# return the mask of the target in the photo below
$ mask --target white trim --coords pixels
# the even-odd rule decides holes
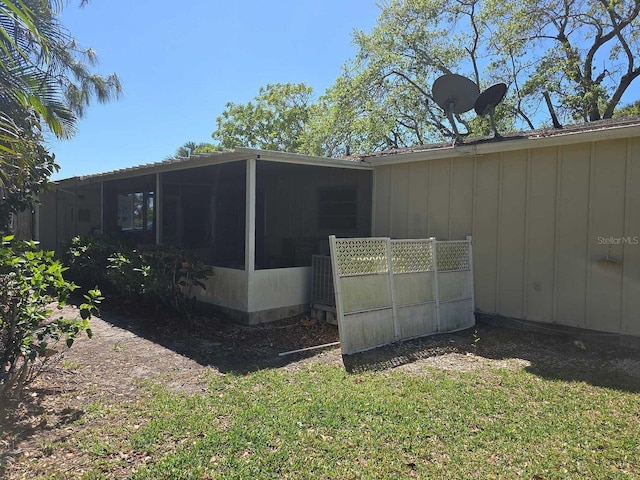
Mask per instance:
[[[245,210],[246,214],[245,237],[245,271],[249,274],[255,271],[255,252],[256,206],[256,158],[251,158],[246,160],[246,203]]]

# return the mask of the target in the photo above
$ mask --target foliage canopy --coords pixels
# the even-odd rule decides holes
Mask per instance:
[[[442,110],[434,101],[431,89],[435,80],[442,75],[456,73],[469,77],[484,89],[497,82],[507,82],[509,93],[496,112],[500,132],[548,126],[554,114],[562,123],[585,122],[610,118],[620,109],[623,95],[640,74],[640,0],[525,0],[516,4],[502,0],[390,0],[381,4],[381,12],[376,25],[370,32],[354,31],[357,54],[344,67],[338,79],[316,102],[311,102],[311,89],[303,84],[266,85],[254,100],[244,105],[230,103],[217,121],[218,128],[212,136],[224,147],[231,148],[236,145],[330,156],[399,148],[452,138],[452,128]],[[455,117],[472,136],[491,133],[488,120],[469,113]]]
[[[59,13],[66,3],[53,0],[0,0],[0,187],[3,191],[0,207],[0,220],[4,225],[10,212],[22,209],[33,201],[44,187],[49,176],[58,168],[52,155],[43,147],[43,133],[49,131],[61,138],[68,138],[73,135],[76,123],[92,100],[107,102],[121,94],[121,86],[117,75],[102,76],[93,72],[97,59],[94,50],[82,48],[59,21]]]
[[[265,87],[261,87],[257,96],[251,101],[246,104],[227,103],[225,109],[220,116],[216,119],[217,127],[212,136],[222,148],[232,148],[239,146],[280,151],[299,152],[302,148],[302,135],[309,119],[312,101],[312,88],[303,83],[293,84],[269,84]]]

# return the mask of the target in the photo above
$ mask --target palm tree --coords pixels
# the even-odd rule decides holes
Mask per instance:
[[[175,154],[171,156],[166,157],[169,161],[170,159],[185,158],[189,157],[193,154],[201,154],[214,152],[218,151],[222,151],[222,148],[219,146],[204,142],[197,143],[193,141],[188,141],[181,146],[177,149]]]
[[[7,208],[11,210],[21,207],[42,189],[49,175],[57,168],[52,157],[42,145],[43,131],[49,131],[61,138],[72,137],[78,119],[93,99],[103,103],[120,95],[122,88],[116,74],[105,77],[93,73],[91,69],[96,63],[95,53],[89,49],[82,49],[59,21],[58,15],[65,2],[61,0],[0,0],[0,188],[3,194],[0,204],[0,218]]]

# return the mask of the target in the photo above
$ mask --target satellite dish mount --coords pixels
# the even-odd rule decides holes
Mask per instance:
[[[498,133],[495,121],[495,107],[501,102],[505,95],[507,90],[507,85],[504,83],[498,83],[493,85],[482,92],[475,101],[474,106],[474,110],[478,115],[483,116],[489,113],[491,125],[495,139],[503,137]]]
[[[435,101],[445,112],[450,123],[451,123],[454,135],[454,144],[458,144],[462,143],[462,136],[459,132],[453,115],[465,113],[474,107],[474,103],[479,94],[479,87],[471,80],[458,74],[448,74],[442,76],[435,80],[432,89],[432,94]]]
[[[459,132],[453,116],[464,113],[472,109],[480,116],[489,115],[494,138],[502,138],[497,129],[495,119],[495,107],[503,100],[508,86],[504,83],[498,83],[488,88],[481,93],[478,86],[471,79],[455,74],[446,74],[436,79],[432,88],[432,94],[435,102],[443,109],[451,123],[454,135],[454,144],[462,144],[462,136]]]

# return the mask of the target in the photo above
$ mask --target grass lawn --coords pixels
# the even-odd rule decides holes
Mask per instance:
[[[640,397],[637,386],[628,390],[599,387],[585,382],[547,379],[522,369],[490,369],[472,372],[446,371],[427,366],[409,374],[392,370],[348,374],[340,365],[304,364],[298,370],[262,370],[244,375],[212,375],[207,393],[196,395],[172,393],[155,384],[148,384],[145,397],[134,403],[121,405],[93,404],[82,420],[85,428],[65,448],[78,451],[92,459],[82,478],[114,478],[112,473],[134,460],[139,465],[130,476],[135,479],[184,478],[506,478],[640,478]],[[50,451],[54,463],[57,445]]]

